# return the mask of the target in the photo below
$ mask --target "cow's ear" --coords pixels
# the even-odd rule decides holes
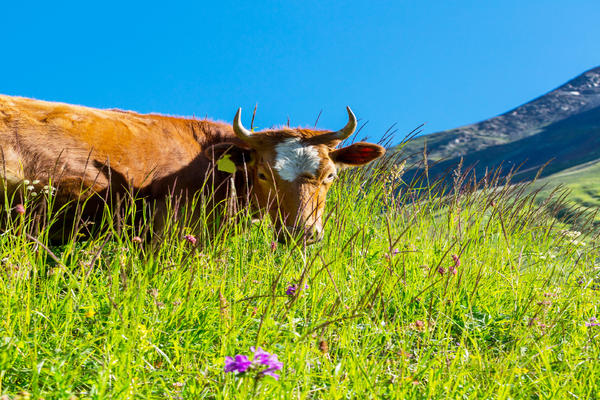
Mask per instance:
[[[368,163],[382,156],[385,152],[385,148],[379,145],[370,143],[358,142],[346,147],[332,151],[329,155],[331,159],[336,165],[340,169],[363,165]]]
[[[240,147],[233,143],[225,142],[227,143],[220,143],[210,146],[204,150],[204,155],[210,160],[216,163],[218,169],[225,172],[234,172],[235,169],[243,169],[245,164],[251,164],[253,160],[253,150]]]

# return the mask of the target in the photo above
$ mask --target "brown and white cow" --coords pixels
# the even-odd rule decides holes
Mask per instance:
[[[0,187],[11,193],[28,186],[31,191],[40,193],[48,183],[57,188],[54,197],[57,204],[86,200],[88,210],[95,201],[99,205],[111,195],[131,193],[155,203],[159,214],[163,213],[167,197],[183,193],[187,196],[199,191],[210,191],[216,205],[235,193],[239,202],[257,212],[269,213],[279,231],[302,235],[309,242],[318,241],[323,235],[322,218],[327,192],[341,169],[365,164],[383,155],[385,151],[380,145],[360,142],[340,149],[334,148],[354,132],[357,123],[353,112],[348,108],[349,122],[340,131],[326,131],[298,128],[283,128],[252,132],[242,126],[239,108],[232,126],[226,123],[116,110],[107,110],[0,95],[0,172],[3,183]],[[227,160],[222,169],[218,160]]]

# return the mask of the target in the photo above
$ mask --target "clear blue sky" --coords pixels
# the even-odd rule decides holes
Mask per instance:
[[[395,121],[401,135],[426,121],[425,133],[456,127],[496,115],[546,92],[587,69],[600,65],[600,1],[530,0],[416,1],[300,1],[188,2],[53,2],[3,2],[1,14],[0,93],[107,108],[115,107],[143,112],[202,116],[231,121],[238,106],[244,107],[244,122],[249,124],[251,109],[258,102],[256,126],[263,127],[285,123],[289,115],[292,125],[313,125],[320,110],[324,110],[318,127],[336,129],[346,124],[345,105],[350,105],[360,119],[370,121],[363,132],[376,139]]]

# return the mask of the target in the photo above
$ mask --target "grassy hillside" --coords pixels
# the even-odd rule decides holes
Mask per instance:
[[[569,191],[565,204],[566,208],[577,207],[579,206],[587,208],[593,211],[598,210],[600,206],[600,161],[593,161],[575,167],[569,168],[539,180],[532,186],[536,188],[541,188],[540,197],[545,199],[559,186]],[[600,227],[600,213],[594,217],[595,224]]]
[[[0,240],[0,393],[19,398],[155,398],[324,398],[593,398],[600,395],[599,335],[600,301],[597,237],[567,231],[555,221],[552,203],[536,204],[523,186],[457,188],[450,197],[441,197],[429,189],[402,184],[398,170],[371,175],[345,174],[330,193],[325,239],[312,247],[275,245],[268,221],[242,229],[243,224],[229,225],[213,240],[190,240],[189,231],[173,222],[170,237],[154,250],[137,242],[138,229],[123,218],[93,239],[48,249],[43,231],[35,236],[25,235],[34,222],[25,203],[25,213],[12,218]],[[279,380],[259,374],[267,368],[257,360],[246,373],[224,372],[226,356],[247,355],[252,361],[251,345],[277,355],[282,364]]]

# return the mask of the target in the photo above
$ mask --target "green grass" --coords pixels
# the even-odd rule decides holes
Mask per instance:
[[[373,176],[345,173],[328,196],[326,235],[322,242],[311,247],[272,245],[274,236],[267,220],[243,229],[244,224],[229,225],[214,240],[200,239],[196,248],[181,237],[188,232],[174,222],[164,243],[154,250],[131,240],[139,231],[125,223],[110,225],[93,239],[45,249],[46,237],[44,230],[33,238],[24,234],[33,223],[29,213],[13,217],[0,237],[0,394],[46,399],[81,398],[258,398],[331,399],[362,398],[591,398],[599,396],[600,366],[600,327],[586,326],[592,317],[600,317],[600,266],[596,232],[574,234],[558,223],[549,202],[538,205],[522,186],[455,190],[454,194],[443,198],[431,190],[403,184],[388,173],[375,171]],[[259,380],[223,372],[225,355],[250,354],[249,346],[258,346],[278,355],[284,365],[279,382],[268,376]],[[293,283],[309,286],[290,297],[284,291]],[[455,275],[448,273],[454,253],[461,259]],[[391,190],[400,191],[394,199]]]
[[[542,179],[540,179],[534,186],[540,188],[544,186],[540,193],[542,197],[548,196],[554,188],[560,185],[570,192],[565,206],[578,206],[587,208],[594,211],[600,207],[600,186],[598,178],[600,175],[600,161],[596,160],[591,162],[556,173]],[[600,227],[600,215],[595,215],[594,220],[596,225]]]

